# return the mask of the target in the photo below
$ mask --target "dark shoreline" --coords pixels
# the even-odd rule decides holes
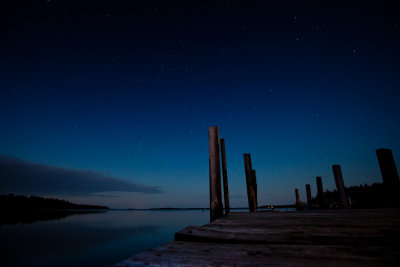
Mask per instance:
[[[177,210],[202,210],[202,211],[206,210],[210,210],[210,208],[178,208],[170,207],[166,207],[164,208],[150,208],[136,209],[132,208],[124,209],[112,209],[112,208],[109,210],[123,210],[142,211],[161,211],[166,210],[164,211],[172,210],[176,211]],[[292,208],[296,208],[296,205],[292,204],[293,205],[265,205],[257,207],[260,209],[279,209]],[[239,207],[237,208],[229,208],[232,210],[248,210],[248,207]]]
[[[5,225],[28,224],[39,222],[57,220],[61,220],[67,217],[75,215],[97,213],[104,213],[108,210],[85,210],[63,209],[38,209],[36,210],[20,210],[6,211],[8,212],[1,211],[2,215],[0,221],[0,226]]]
[[[11,193],[7,195],[0,195],[0,215],[1,213],[0,225],[11,224],[25,224],[40,221],[60,220],[72,215],[103,212],[107,211],[109,208],[105,206],[88,205],[71,203],[69,201],[52,198],[45,198],[37,196],[31,196],[15,195]]]

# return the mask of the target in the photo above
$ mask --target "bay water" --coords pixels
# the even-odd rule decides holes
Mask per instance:
[[[0,253],[2,266],[109,266],[126,259],[141,251],[155,247],[174,240],[174,233],[189,225],[203,225],[209,222],[209,210],[203,210],[110,210],[105,212],[72,215],[53,220],[39,221],[28,223],[6,224],[0,226]]]

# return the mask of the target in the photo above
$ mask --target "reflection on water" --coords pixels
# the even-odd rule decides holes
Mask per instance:
[[[43,221],[30,224],[4,225],[0,226],[0,255],[2,259],[2,265],[11,266],[31,265],[38,266],[82,266],[86,265],[107,266],[125,259],[140,251],[154,247],[173,240],[174,233],[188,225],[203,225],[209,221],[209,213],[198,210],[190,211],[181,211],[110,211],[103,213],[80,214],[80,215],[66,217],[62,220],[50,221]]]
[[[72,215],[92,213],[102,213],[106,211],[100,210],[31,210],[33,211],[25,210],[20,211],[18,210],[13,210],[15,211],[3,213],[0,219],[0,226],[6,224],[18,224],[20,223],[25,224],[43,221],[60,220]]]

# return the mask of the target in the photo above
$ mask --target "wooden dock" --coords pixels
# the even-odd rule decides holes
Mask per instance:
[[[400,266],[400,209],[389,209],[387,210],[355,210],[286,212],[278,211],[249,213],[241,212],[235,212],[203,226],[189,226],[175,234],[175,241],[147,251],[142,252],[116,265],[122,266],[242,266],[291,265],[305,265],[309,266],[328,265],[364,266],[369,265]]]

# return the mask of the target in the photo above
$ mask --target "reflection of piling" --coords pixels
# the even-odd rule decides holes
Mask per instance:
[[[310,184],[306,184],[306,188],[307,204],[307,205],[310,210],[312,205],[311,201],[312,203],[311,189]]]
[[[226,214],[230,213],[229,195],[228,184],[227,172],[226,159],[225,143],[224,139],[221,139],[221,153],[222,165],[223,183],[224,194],[225,212]]]
[[[384,186],[388,200],[390,201],[389,206],[396,206],[400,204],[400,183],[398,174],[395,162],[393,157],[392,150],[388,149],[381,148],[381,149],[376,150],[376,152],[380,168]]]
[[[346,194],[341,170],[340,165],[333,165],[332,167],[334,175],[336,185],[339,197],[339,200],[343,206],[344,209],[349,209],[349,201]]]
[[[223,214],[222,195],[221,188],[221,174],[220,165],[219,142],[219,131],[218,126],[212,126],[214,127],[209,127],[208,131],[209,137],[209,168],[210,190],[210,221],[220,218]]]
[[[302,209],[301,208],[301,203],[298,189],[296,187],[295,191],[296,203],[296,210]]]
[[[248,197],[249,211],[252,212],[256,212],[257,210],[256,190],[255,187],[256,181],[255,183],[254,178],[252,170],[251,155],[249,154],[244,154],[244,161],[246,178],[247,192]]]
[[[325,208],[323,192],[322,178],[320,177],[316,177],[317,188],[318,192],[317,199],[321,209],[323,209]]]

